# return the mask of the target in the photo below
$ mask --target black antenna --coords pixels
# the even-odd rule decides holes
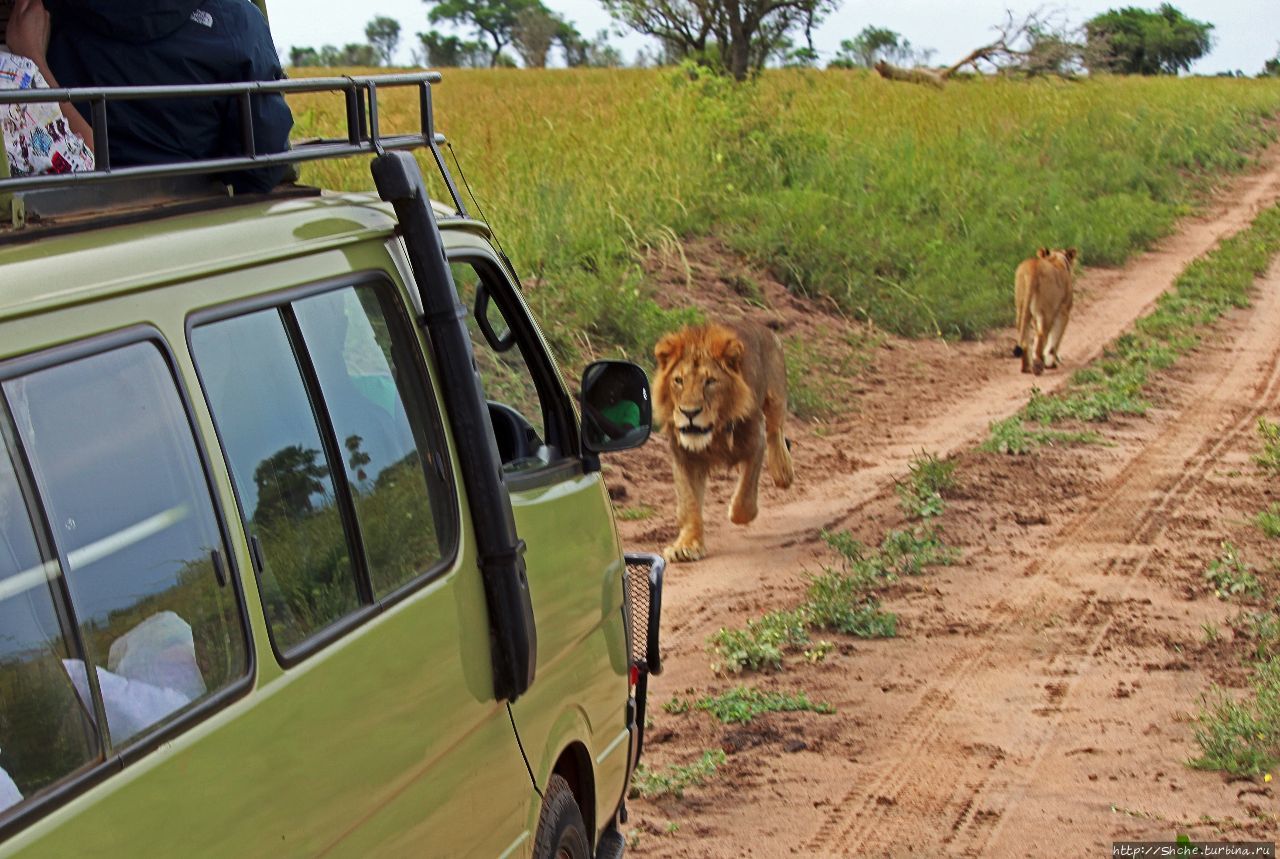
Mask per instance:
[[[481,220],[490,230],[502,258],[515,277],[517,285],[523,288],[518,276],[501,242],[499,235],[493,225],[487,218],[478,199],[470,185],[464,172],[452,143],[446,140],[446,144],[452,156],[460,178],[467,193],[474,203]]]

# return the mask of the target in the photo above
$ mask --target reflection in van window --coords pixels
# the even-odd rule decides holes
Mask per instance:
[[[378,290],[364,287],[324,293],[296,302],[294,307],[343,457],[375,596],[383,596],[406,583],[442,559],[442,549],[432,497],[443,498],[442,487],[427,484],[432,448],[425,438],[415,440],[415,431],[427,427],[427,416],[407,338],[398,326],[393,327],[394,308],[381,305]]]
[[[8,444],[0,439],[0,814],[100,757],[96,733],[62,666],[71,655],[70,634],[59,618],[53,599],[59,573],[56,561],[41,556]]]
[[[308,394],[279,312],[274,308],[198,327],[192,334],[192,345],[249,530],[260,544],[263,563],[261,586],[263,604],[277,646],[287,650],[356,609],[360,604],[354,570],[336,500],[335,486]]]
[[[86,656],[64,659],[64,669],[85,702],[93,695],[85,664],[94,666],[113,746],[165,720],[245,673],[247,660],[233,588],[220,583],[213,558],[221,539],[189,423],[165,361],[153,343],[139,343],[53,367],[5,383],[4,387],[58,546],[69,567],[65,573]]]

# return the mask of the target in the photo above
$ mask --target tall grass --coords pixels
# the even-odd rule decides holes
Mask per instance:
[[[639,263],[647,251],[673,248],[684,235],[715,234],[802,293],[831,296],[845,309],[900,333],[971,337],[1011,319],[1011,272],[1038,245],[1078,245],[1087,264],[1114,264],[1166,232],[1217,176],[1241,168],[1272,135],[1264,121],[1280,109],[1280,81],[1108,78],[1076,83],[977,80],[939,90],[887,82],[858,72],[772,71],[745,87],[683,70],[449,71],[437,92],[437,123],[453,142],[469,181],[517,267],[530,276],[529,298],[567,352],[620,350],[637,357],[674,318],[656,309]],[[312,95],[293,98],[299,136],[344,133],[340,98]],[[348,162],[307,166],[303,179],[335,189],[368,189],[371,183],[364,165]],[[407,92],[385,92],[383,131],[414,127],[417,101]]]

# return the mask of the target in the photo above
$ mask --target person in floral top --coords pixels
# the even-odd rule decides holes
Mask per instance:
[[[0,94],[0,127],[11,176],[93,171],[92,130],[77,110],[69,103],[4,104]],[[50,31],[49,15],[40,0],[16,0],[5,29],[5,44],[0,44],[0,90],[58,87],[48,67],[45,57]]]

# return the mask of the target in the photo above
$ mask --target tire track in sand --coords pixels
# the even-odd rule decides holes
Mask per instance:
[[[1113,624],[1112,604],[1087,595],[1081,609],[1078,579],[1101,563],[1108,572],[1125,578],[1120,599],[1137,583],[1151,558],[1149,550],[1190,486],[1203,479],[1239,435],[1251,432],[1263,408],[1280,400],[1280,349],[1273,336],[1280,327],[1280,269],[1277,265],[1264,280],[1242,336],[1195,376],[1187,407],[1127,463],[1090,502],[1090,510],[1062,527],[1041,560],[1029,564],[1015,606],[994,607],[990,629],[982,638],[946,663],[887,739],[881,753],[895,764],[866,782],[853,785],[806,846],[811,853],[830,855],[882,855],[900,849],[920,832],[921,817],[947,823],[937,845],[954,854],[982,855],[1002,830],[1007,811],[1031,783],[1048,750],[1060,745],[1060,716],[1077,680],[1089,671]],[[1008,632],[1033,622],[1035,614],[1074,612],[1078,620],[1044,657],[1048,667],[1070,657],[1073,669],[1052,684],[1053,707],[1012,714],[1020,733],[1035,735],[1034,747],[1018,756],[1031,766],[1006,766],[1004,750],[979,749],[966,757],[948,753],[965,739],[948,734],[948,718],[958,694],[981,669],[1000,660],[999,648]],[[935,791],[939,783],[957,786],[944,796]],[[1222,413],[1232,416],[1222,428]]]

